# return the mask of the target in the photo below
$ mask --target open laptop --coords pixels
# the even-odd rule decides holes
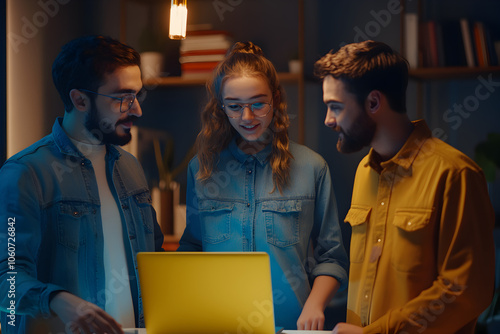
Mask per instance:
[[[162,253],[144,252],[137,255],[140,284],[147,334],[176,334],[193,333],[216,334],[273,334],[282,330],[282,328],[275,328],[269,256],[263,252],[173,252]]]

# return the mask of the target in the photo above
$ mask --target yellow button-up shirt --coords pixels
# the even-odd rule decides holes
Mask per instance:
[[[491,303],[494,287],[494,245],[493,238],[494,214],[488,194],[484,176],[480,168],[462,153],[433,136],[424,121],[417,121],[413,132],[401,150],[390,160],[381,163],[373,149],[359,164],[355,179],[351,207],[345,219],[352,226],[351,255],[348,300],[347,322],[364,327],[364,333],[440,333],[473,333],[477,317]]]

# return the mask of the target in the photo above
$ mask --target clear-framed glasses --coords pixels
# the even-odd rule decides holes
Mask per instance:
[[[92,91],[85,89],[79,89],[79,90],[90,93],[111,98],[120,101],[120,113],[125,113],[129,111],[133,106],[134,103],[136,98],[140,105],[144,100],[146,96],[146,91],[143,89],[136,94],[132,93],[125,93],[120,96],[122,97],[118,97],[109,95],[102,94]]]
[[[245,103],[247,104],[239,103],[232,103],[222,104],[222,109],[224,110],[228,117],[233,118],[240,118],[245,108],[248,107],[256,117],[263,117],[267,116],[272,109],[272,104],[263,102],[255,102],[253,103]]]

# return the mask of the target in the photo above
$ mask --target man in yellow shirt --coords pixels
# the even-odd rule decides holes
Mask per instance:
[[[324,101],[327,106],[325,125],[340,133],[336,148],[343,153],[359,151],[362,147],[371,146],[370,152],[360,163],[356,173],[350,210],[344,220],[352,225],[347,323],[338,324],[332,333],[440,333],[473,333],[479,314],[491,303],[494,287],[494,245],[493,240],[494,214],[488,194],[484,176],[480,168],[465,155],[432,135],[424,120],[411,122],[406,113],[406,91],[408,80],[408,62],[383,42],[366,41],[345,46],[335,53],[329,53],[316,63],[315,74],[323,80]]]

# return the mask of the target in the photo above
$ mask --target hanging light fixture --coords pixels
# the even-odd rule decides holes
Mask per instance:
[[[171,3],[170,13],[170,17],[169,38],[177,40],[186,39],[187,14],[187,0],[172,0]]]

